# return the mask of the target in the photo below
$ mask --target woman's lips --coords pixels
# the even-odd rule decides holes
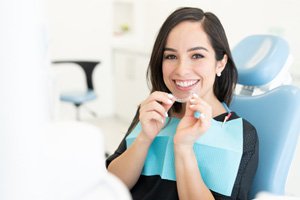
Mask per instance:
[[[198,80],[192,79],[194,80],[174,80],[174,81],[176,88],[179,88],[177,89],[181,90],[185,91],[190,90],[200,81]]]

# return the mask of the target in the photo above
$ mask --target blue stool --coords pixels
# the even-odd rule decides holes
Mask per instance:
[[[86,78],[87,90],[84,92],[65,92],[67,93],[60,94],[60,100],[66,102],[74,104],[76,108],[76,119],[80,121],[79,111],[79,107],[85,103],[96,99],[97,97],[94,90],[93,81],[93,77],[92,77],[95,67],[101,62],[97,61],[80,61],[64,60],[62,61],[54,61],[51,63],[55,64],[59,64],[72,63],[76,64],[83,69]],[[96,117],[96,113],[90,110],[91,113]]]

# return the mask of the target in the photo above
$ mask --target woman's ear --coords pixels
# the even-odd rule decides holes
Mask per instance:
[[[221,74],[225,67],[227,63],[228,58],[226,54],[224,54],[223,58],[221,60],[217,61],[217,63],[216,72],[217,76],[221,76]]]

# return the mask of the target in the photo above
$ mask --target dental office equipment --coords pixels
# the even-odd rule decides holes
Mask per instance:
[[[256,127],[259,139],[259,165],[253,183],[250,197],[254,198],[258,192],[265,191],[274,194],[281,195],[285,195],[285,186],[291,163],[293,159],[299,136],[300,124],[299,125],[300,117],[300,88],[290,85],[280,85],[267,91],[261,91],[259,95],[253,95],[254,88],[262,88],[275,80],[285,66],[289,56],[289,49],[288,44],[284,39],[277,36],[263,35],[254,35],[246,38],[233,49],[233,56],[236,62],[239,76],[238,82],[245,90],[235,95],[230,108],[249,121]],[[264,44],[268,46],[267,51],[260,50]],[[259,58],[254,62],[252,57]],[[249,87],[253,89],[247,91]]]
[[[236,66],[238,70],[238,83],[237,88],[241,90],[237,94],[246,95],[255,95],[260,94],[272,89],[281,85],[285,85],[290,84],[292,80],[288,70],[291,63],[292,59],[287,41],[280,37],[273,35],[251,35],[246,37],[242,40],[233,48],[232,53]]]
[[[94,89],[93,78],[93,74],[95,70],[96,67],[101,63],[100,61],[96,61],[68,60],[61,60],[59,61],[53,61],[52,64],[57,64],[61,65],[66,64],[70,64],[75,66],[79,66],[84,73],[85,77],[85,90],[83,91],[79,90],[81,89],[77,89],[70,91],[63,91],[60,95],[60,100],[63,102],[70,103],[74,105],[76,109],[76,120],[80,120],[80,114],[79,109],[86,103],[97,99],[97,97],[96,93]],[[89,109],[88,110],[93,116],[97,116],[95,112]]]

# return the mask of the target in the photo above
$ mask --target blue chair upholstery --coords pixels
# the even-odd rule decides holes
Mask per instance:
[[[97,97],[94,91],[89,89],[85,92],[67,92],[60,95],[60,100],[63,101],[72,103],[79,106],[84,103],[93,100],[97,98]]]
[[[286,62],[290,53],[288,43],[282,38],[277,36],[271,35],[250,35],[237,44],[232,51],[233,56],[235,60],[235,63],[238,69],[239,75],[238,80],[239,84],[244,85],[253,86],[264,85],[272,81],[279,73],[282,69]],[[270,66],[272,66],[272,70],[269,70]]]
[[[97,61],[77,61],[67,60],[64,60],[60,61],[54,61],[51,63],[56,64],[73,63],[80,67],[81,67],[84,72],[86,80],[86,86],[87,88],[85,92],[78,92],[74,91],[70,92],[66,92],[62,94],[60,94],[60,100],[66,102],[74,104],[76,108],[76,118],[78,121],[80,117],[79,114],[79,107],[83,104],[90,101],[95,100],[97,97],[95,91],[94,93],[93,78],[93,74],[95,67],[101,62]],[[96,115],[94,111],[89,111],[94,115]]]
[[[254,96],[238,95],[236,94],[230,107],[242,117],[248,120],[256,127],[259,139],[259,162],[257,172],[255,176],[250,196],[252,199],[259,191],[264,191],[280,195],[284,195],[286,181],[290,166],[293,159],[300,131],[300,88],[290,85],[283,85],[264,93]],[[256,86],[260,86],[260,84],[265,84],[272,80],[265,74],[272,74],[273,79],[279,72],[280,66],[273,67],[277,59],[283,64],[281,55],[264,53],[268,55],[265,61],[262,55],[262,62],[257,62],[250,71],[244,70],[244,66],[237,66],[239,75],[244,74],[238,81],[239,84],[248,84]],[[238,46],[240,53],[234,55],[234,60],[239,60],[239,55],[250,53],[256,53],[254,49],[249,51],[242,49]],[[259,70],[263,67],[265,75],[257,74],[258,78],[256,78],[255,69]],[[251,55],[243,55],[245,57],[251,57]],[[282,56],[286,57],[285,52]],[[251,43],[248,43],[251,49]],[[277,51],[275,46],[273,50]],[[247,78],[248,74],[251,79]],[[242,47],[247,49],[247,46]],[[237,62],[238,65],[242,62]]]
[[[281,86],[262,95],[254,96],[235,96],[231,105],[231,109],[237,112],[241,116],[249,121],[256,127],[259,139],[259,162],[258,169],[256,174],[251,192],[252,198],[258,191],[265,191],[280,195],[284,194],[286,180],[297,143],[300,130],[300,89],[294,86]]]

